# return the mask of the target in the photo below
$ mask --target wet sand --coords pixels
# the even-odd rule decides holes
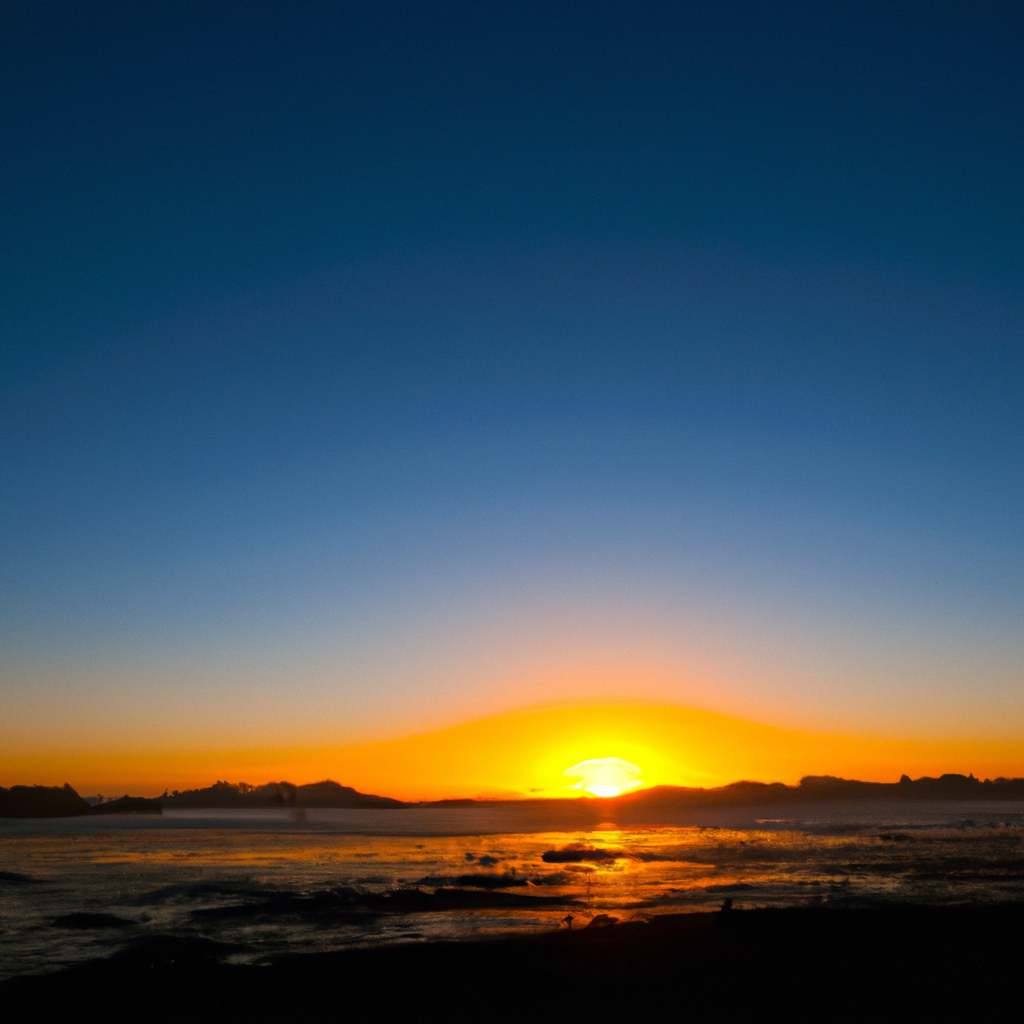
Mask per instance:
[[[1019,969],[1024,948],[1024,904],[936,908],[892,905],[867,909],[768,909],[662,916],[645,923],[611,924],[533,936],[450,943],[416,943],[281,958],[263,966],[226,963],[231,949],[210,941],[153,938],[112,956],[48,975],[14,978],[0,985],[0,1015],[6,1021],[75,1019],[84,1015],[106,1021],[190,1021],[413,1020],[499,1021],[600,1019],[735,1020],[767,1017],[794,1020],[973,1019],[998,1010],[1002,1019],[1015,1019],[1024,1001]]]

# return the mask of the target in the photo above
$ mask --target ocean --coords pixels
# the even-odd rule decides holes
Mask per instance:
[[[745,808],[710,811],[653,826],[554,822],[534,806],[364,811],[331,810],[171,811],[163,815],[0,821],[0,978],[59,969],[155,936],[173,936],[214,943],[227,961],[261,963],[297,953],[401,942],[468,938],[503,932],[594,926],[661,914],[718,909],[729,899],[734,907],[1004,902],[1024,900],[1024,802],[841,804],[786,809]]]

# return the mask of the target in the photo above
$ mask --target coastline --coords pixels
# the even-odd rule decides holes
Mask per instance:
[[[54,1019],[89,1009],[110,1021],[279,1020],[357,1015],[362,1020],[466,1019],[491,1021],[622,1016],[728,1020],[751,1014],[820,1020],[921,1018],[922,1014],[975,1016],[985,1008],[1017,1002],[1019,956],[1024,932],[1024,903],[935,907],[892,904],[861,908],[803,908],[742,910],[664,915],[648,921],[452,942],[416,942],[335,952],[284,956],[260,965],[230,964],[232,947],[214,942],[155,936],[112,955],[51,974],[15,977],[0,984],[0,1008],[6,1020]]]

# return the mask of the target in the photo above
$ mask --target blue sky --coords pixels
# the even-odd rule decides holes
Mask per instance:
[[[670,699],[786,724],[908,733],[956,730],[1017,735],[1024,724],[1022,401],[1022,14],[1012,6],[860,5],[418,5],[8,5],[3,16],[2,318],[0,609],[5,736],[106,742],[120,728],[159,719],[169,741],[195,733],[286,742],[374,735],[542,700],[615,695]]]

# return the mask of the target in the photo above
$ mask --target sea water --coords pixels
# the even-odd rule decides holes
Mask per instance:
[[[228,960],[262,963],[286,954],[382,943],[464,938],[506,932],[588,926],[670,913],[718,909],[728,899],[736,908],[814,904],[852,906],[888,901],[934,904],[1024,899],[1024,803],[907,804],[848,804],[800,809],[751,808],[690,813],[669,824],[620,826],[612,822],[586,827],[568,820],[557,827],[534,806],[362,811],[330,810],[180,811],[154,816],[0,821],[0,977],[54,970],[156,936],[213,940]]]

